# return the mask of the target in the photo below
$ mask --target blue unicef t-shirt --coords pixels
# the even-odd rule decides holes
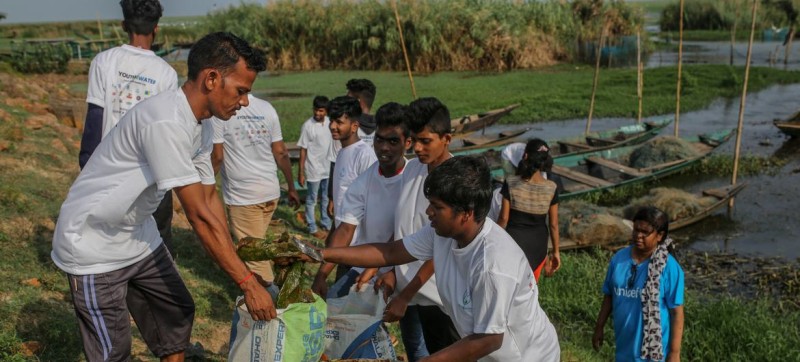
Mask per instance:
[[[643,324],[641,294],[644,288],[647,278],[650,258],[636,265],[631,256],[631,246],[616,253],[611,259],[602,290],[604,294],[612,297],[612,314],[616,339],[616,361],[644,361],[640,358],[643,330]],[[660,289],[660,303],[663,349],[666,358],[669,343],[670,327],[669,309],[675,308],[684,304],[684,272],[673,256],[669,254],[666,266],[661,276]]]

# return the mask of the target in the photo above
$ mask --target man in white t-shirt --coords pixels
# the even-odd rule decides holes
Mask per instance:
[[[327,156],[332,140],[330,129],[330,121],[327,116],[328,98],[323,96],[316,96],[313,101],[313,109],[314,115],[302,125],[300,137],[297,144],[300,149],[300,154],[298,172],[298,183],[302,186],[306,186],[307,194],[305,207],[305,217],[309,233],[318,238],[323,239],[327,236],[326,231],[331,229],[332,222],[327,212],[329,200],[328,195],[328,189],[330,165]],[[322,231],[318,230],[315,213],[318,195],[320,199],[320,208]]]
[[[163,92],[147,100],[128,112],[98,147],[72,186],[61,208],[53,237],[51,257],[56,265],[67,274],[74,308],[77,316],[87,360],[129,360],[131,351],[130,315],[132,316],[150,350],[162,360],[181,361],[189,343],[194,315],[194,303],[158,232],[152,214],[167,191],[173,189],[198,237],[213,259],[242,289],[248,309],[255,319],[268,320],[276,317],[276,311],[269,294],[237,256],[225,220],[223,207],[216,193],[210,157],[210,138],[203,136],[201,122],[213,116],[227,120],[248,103],[247,96],[258,73],[266,68],[263,54],[252,48],[243,40],[229,33],[212,33],[194,43],[188,58],[188,80],[180,89]]]
[[[371,109],[376,95],[376,88],[373,82],[367,79],[350,79],[346,85],[347,91],[346,95],[358,99],[362,112],[358,118],[359,122],[359,128],[357,132],[360,139],[370,147],[372,147],[376,125],[374,117],[371,113]],[[333,174],[337,156],[342,146],[341,142],[334,140],[329,147],[328,158],[330,165],[331,174]],[[331,217],[333,216],[333,204],[329,204],[328,212]],[[329,187],[329,196],[332,197],[332,188]]]
[[[289,203],[292,207],[299,205],[299,197],[294,186],[289,155],[283,140],[278,115],[272,104],[248,94],[249,105],[240,109],[234,117],[227,121],[212,118],[214,132],[212,140],[214,144],[211,159],[215,170],[221,170],[223,196],[230,221],[230,227],[236,242],[246,237],[264,238],[280,197],[280,187],[277,172],[279,167],[287,181]],[[274,279],[271,262],[267,261],[247,262],[248,267],[265,281],[270,282]]]
[[[161,92],[178,88],[177,74],[173,68],[151,50],[158,28],[158,22],[162,14],[162,8],[158,0],[124,0],[120,2],[123,12],[122,27],[128,35],[129,43],[98,53],[90,64],[87,94],[88,108],[84,126],[79,155],[79,166],[83,168],[98,145],[116,125],[124,114],[139,102]],[[168,248],[172,252],[171,237],[171,225],[173,213],[172,193],[168,191],[153,215],[155,219],[161,236]]]
[[[393,102],[382,106],[376,113],[377,129],[375,133],[374,150],[379,160],[356,178],[346,192],[341,210],[336,214],[337,226],[331,237],[329,246],[333,247],[353,245],[372,242],[383,242],[391,239],[394,223],[395,211],[394,204],[398,201],[401,184],[401,176],[407,161],[404,156],[411,143],[410,132],[407,125],[409,115],[407,107]],[[332,264],[325,264],[320,267],[311,290],[323,297],[338,297],[345,294],[357,280],[361,284],[368,282],[375,274],[376,268],[362,273],[363,269],[353,268],[330,289],[333,294],[328,294],[327,278],[336,265]],[[353,240],[358,229],[358,240]]]
[[[382,284],[382,281],[396,279],[398,294],[387,304],[386,321],[399,320],[404,343],[411,362],[445,348],[460,338],[451,320],[442,310],[442,302],[436,289],[433,261],[415,261],[411,263],[396,266],[392,272],[387,273],[380,278],[377,284]],[[452,156],[447,149],[451,141],[449,109],[436,98],[429,97],[415,100],[409,106],[412,116],[409,124],[414,140],[414,151],[417,157],[409,161],[403,174],[402,189],[395,213],[394,239],[398,240],[419,230],[428,222],[425,212],[429,204],[424,194],[424,183],[429,173]]]
[[[341,210],[343,206],[345,195],[350,185],[357,177],[371,166],[377,160],[374,149],[359,139],[357,131],[359,127],[359,118],[361,114],[361,109],[358,102],[354,97],[342,96],[332,99],[329,105],[330,128],[332,139],[340,141],[343,147],[339,153],[336,161],[338,165],[331,176],[331,184],[333,185],[332,198],[335,210]],[[337,280],[346,274],[350,267],[340,265],[337,269]],[[334,225],[325,243],[330,243],[335,230],[340,222],[335,219]]]
[[[485,218],[491,199],[491,178],[488,166],[483,158],[463,156],[449,159],[432,171],[425,182],[425,193],[431,202],[426,212],[431,223],[417,232],[397,241],[339,248],[322,249],[320,255],[322,261],[370,267],[401,264],[416,260],[434,260],[438,289],[446,312],[452,318],[461,337],[459,341],[431,356],[434,361],[560,361],[560,351],[556,331],[538,302],[538,288],[531,269],[521,249],[507,233],[495,223]]]

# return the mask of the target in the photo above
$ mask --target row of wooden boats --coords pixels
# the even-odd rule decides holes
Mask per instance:
[[[694,151],[690,157],[683,157],[644,167],[631,167],[627,161],[637,149],[654,138],[670,124],[672,120],[661,120],[641,123],[548,142],[551,146],[554,162],[552,173],[560,175],[565,190],[558,196],[562,201],[612,190],[619,187],[654,181],[688,168],[709,155],[733,136],[736,130],[724,130],[719,132],[688,137],[682,139]],[[510,131],[487,135],[477,131],[495,123],[518,105],[513,105],[480,114],[453,121],[454,131],[458,125],[461,133],[455,133],[450,152],[456,155],[484,155],[489,162],[493,175],[497,179],[502,179],[503,175],[500,153],[508,144],[516,142],[527,142],[526,129]],[[700,195],[713,196],[717,201],[691,216],[671,221],[670,230],[676,230],[694,223],[714,213],[744,188],[745,183],[733,186],[703,191]],[[590,245],[562,237],[561,246],[565,249],[585,247]],[[295,183],[296,187],[304,198],[304,189]]]

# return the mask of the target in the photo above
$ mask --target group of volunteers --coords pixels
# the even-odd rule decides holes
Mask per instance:
[[[280,200],[278,169],[285,176],[289,205],[300,204],[278,114],[268,102],[249,95],[258,73],[266,69],[264,54],[230,32],[210,33],[196,42],[189,53],[187,80],[179,87],[177,73],[151,50],[163,10],[158,0],[122,0],[123,24],[130,43],[99,53],[91,63],[87,96],[88,109],[80,152],[81,170],[61,208],[53,239],[52,260],[66,273],[87,361],[123,361],[131,359],[131,316],[151,352],[163,361],[182,361],[191,336],[195,304],[176,267],[174,256],[195,252],[190,246],[171,244],[172,192],[177,197],[201,244],[218,266],[241,288],[249,312],[257,320],[271,320],[278,315],[268,290],[273,278],[270,262],[243,263],[234,246],[243,237],[263,237]],[[327,242],[311,289],[324,298],[341,297],[368,284],[388,300],[383,321],[399,321],[408,361],[559,361],[560,350],[556,329],[539,303],[539,274],[553,275],[562,265],[559,252],[558,195],[563,188],[560,178],[551,172],[553,162],[547,143],[539,139],[509,146],[503,154],[506,176],[501,188],[494,185],[487,162],[481,157],[453,156],[448,150],[452,139],[449,110],[440,100],[426,96],[406,105],[389,101],[371,112],[377,89],[369,79],[353,79],[346,84],[347,94],[331,99],[318,95],[312,102],[313,115],[301,125],[298,183],[307,188],[305,217],[310,234]],[[613,315],[617,361],[679,361],[683,326],[683,270],[669,252],[669,217],[661,211],[648,206],[634,216],[631,244],[612,257],[602,289],[604,297],[591,343],[600,349],[607,319]],[[222,199],[217,194],[215,175],[221,173]],[[336,282],[329,287],[327,279],[336,267]],[[405,158],[411,148],[416,157]]]

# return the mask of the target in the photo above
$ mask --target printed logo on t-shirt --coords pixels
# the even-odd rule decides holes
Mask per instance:
[[[459,306],[463,309],[467,310],[468,309],[472,309],[471,289],[466,289],[463,294],[461,299],[459,302]]]
[[[112,83],[112,111],[121,118],[124,114],[136,104],[154,94],[156,85],[158,83],[155,79],[141,75],[127,73],[123,71],[118,71],[116,81]]]
[[[621,287],[614,287],[613,290],[615,295],[619,297],[641,299],[641,294],[643,290],[642,288],[630,288],[632,289]]]
[[[240,125],[237,126],[234,131],[234,136],[237,141],[242,142],[250,142],[243,146],[248,147],[264,144],[272,144],[271,138],[272,139],[271,131],[264,122],[265,118],[264,116],[251,115],[237,115],[236,119],[240,121]]]

